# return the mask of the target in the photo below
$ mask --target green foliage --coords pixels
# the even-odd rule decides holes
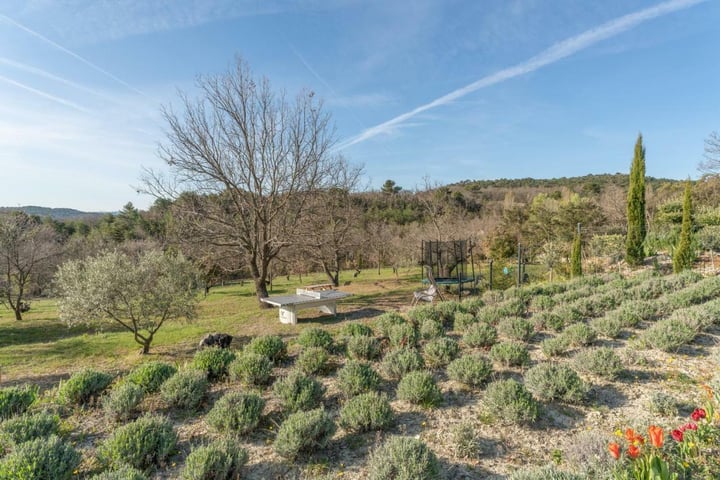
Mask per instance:
[[[275,363],[279,362],[285,358],[287,354],[287,347],[284,341],[279,336],[273,335],[263,335],[254,338],[244,348],[243,352],[265,355],[268,359]]]
[[[682,224],[679,240],[673,253],[673,270],[675,274],[685,270],[691,269],[695,259],[695,255],[692,236],[693,236],[693,231],[691,189],[691,184],[688,179],[685,188],[683,205]]]
[[[599,334],[607,338],[613,339],[618,337],[623,327],[623,323],[618,316],[608,313],[607,315],[594,319],[590,323],[590,327]]]
[[[387,312],[382,314],[377,318],[376,323],[377,328],[381,336],[388,337],[392,326],[406,323],[405,317],[396,312]],[[421,308],[431,308],[431,306],[424,306],[422,307],[417,307],[409,311],[408,314],[415,312],[422,311]]]
[[[391,345],[395,347],[414,347],[417,345],[418,337],[418,333],[415,327],[409,323],[404,323],[391,326],[388,335]]]
[[[232,433],[245,434],[254,430],[258,425],[266,402],[258,395],[252,393],[230,392],[227,393],[217,401],[206,417],[207,423],[215,430],[222,433]]]
[[[525,318],[517,317],[509,317],[501,320],[498,324],[498,330],[506,339],[521,341],[528,341],[534,336],[534,324]]]
[[[185,466],[182,472],[182,480],[220,480],[236,478],[240,478],[240,469],[247,463],[249,456],[247,452],[238,441],[232,438],[223,438],[214,441],[210,444],[193,447],[185,462]]]
[[[584,480],[588,477],[582,475],[566,472],[558,469],[552,465],[548,465],[543,467],[534,467],[517,471],[510,475],[509,480]]]
[[[411,309],[407,313],[408,319],[413,322],[418,324],[425,320],[430,319],[440,321],[444,321],[439,310],[434,304],[428,304],[426,305],[419,305]],[[380,322],[387,324],[391,322]],[[391,320],[397,324],[394,319]],[[389,330],[384,330],[388,333],[389,333]]]
[[[58,399],[61,403],[77,405],[83,405],[97,399],[102,392],[109,386],[113,379],[113,375],[88,369],[85,369],[75,373],[67,380],[60,383],[58,390]]]
[[[546,357],[550,358],[562,355],[566,353],[569,347],[569,341],[567,337],[561,334],[555,337],[548,338],[542,341],[540,345],[541,350]]]
[[[422,339],[432,339],[444,336],[445,332],[442,321],[428,318],[421,321],[418,328],[419,334]]]
[[[442,394],[435,381],[432,374],[426,371],[417,370],[408,373],[402,378],[398,384],[397,391],[398,398],[409,402],[415,404],[421,405],[427,408],[435,407],[441,403],[443,399]]]
[[[447,370],[448,377],[453,380],[463,383],[470,386],[476,387],[485,382],[492,372],[492,365],[490,361],[482,355],[476,354],[468,354],[454,360],[448,365]]]
[[[432,368],[438,368],[446,365],[456,358],[459,352],[459,347],[456,341],[447,337],[440,337],[426,343],[423,349],[426,364]]]
[[[200,405],[208,390],[208,381],[204,372],[192,369],[188,369],[179,371],[165,382],[161,385],[160,392],[161,397],[169,406],[185,410],[195,410]]]
[[[485,303],[480,297],[472,296],[473,297],[468,297],[462,300],[461,305],[461,309],[456,312],[456,317],[460,313],[468,313],[474,315],[483,307],[484,307]]]
[[[329,355],[326,349],[319,347],[308,347],[300,353],[294,365],[305,374],[308,375],[316,374],[324,372],[327,368],[327,364],[329,360]],[[356,337],[359,338],[369,338],[367,337]]]
[[[118,428],[100,445],[97,451],[98,456],[103,463],[114,466],[126,464],[143,471],[152,466],[160,466],[174,450],[177,443],[177,436],[173,429],[172,423],[166,418],[152,415],[146,415],[134,421]]]
[[[0,389],[0,420],[9,418],[15,415],[22,414],[33,404],[37,397],[37,387],[32,387],[28,385],[21,386],[7,387]]]
[[[117,467],[116,469],[107,471],[90,477],[90,480],[147,480],[147,478],[140,470],[128,465],[124,464]]]
[[[346,430],[357,432],[363,432],[375,430],[384,430],[390,427],[395,422],[394,414],[386,396],[372,390],[371,392],[363,393],[349,399],[342,407],[339,414],[339,424]]]
[[[450,300],[448,301],[443,301],[436,304],[435,308],[439,315],[439,319],[443,324],[450,325],[454,319],[455,314],[458,312],[463,312],[464,310],[463,304],[456,301]]]
[[[140,386],[130,382],[121,382],[112,389],[108,395],[104,397],[102,403],[105,413],[116,420],[126,420],[132,417],[136,411],[145,394],[144,389]]]
[[[300,452],[308,453],[325,448],[336,429],[332,417],[321,408],[313,410],[291,414],[281,425],[273,446],[275,451],[281,456],[291,460],[296,458]]]
[[[597,333],[585,323],[577,323],[567,327],[562,333],[562,336],[566,338],[571,346],[580,347],[592,344],[597,339]]]
[[[381,347],[380,343],[376,338],[369,336],[353,336],[348,339],[346,347],[347,354],[350,358],[354,359],[373,360],[379,357],[381,352]]]
[[[424,362],[421,356],[415,349],[405,348],[399,348],[391,351],[386,354],[382,363],[382,371],[389,377],[393,379],[399,379],[409,372],[418,370],[424,367]]]
[[[69,325],[103,320],[118,323],[133,333],[136,341],[143,346],[143,353],[148,353],[155,334],[163,324],[170,320],[194,318],[198,299],[195,290],[197,273],[192,263],[180,254],[167,254],[157,250],[151,250],[133,257],[117,251],[103,253],[83,260],[68,261],[59,268],[55,278],[59,301],[60,318]]]
[[[698,333],[680,318],[669,318],[659,321],[643,333],[640,338],[642,343],[649,347],[668,352],[676,351],[682,346],[691,342]]]
[[[647,407],[650,412],[655,414],[667,417],[673,417],[677,415],[681,403],[673,396],[665,392],[651,392],[648,398]]]
[[[539,411],[539,406],[532,396],[522,384],[512,379],[494,381],[486,387],[483,403],[488,412],[497,420],[503,423],[516,423],[520,424],[531,423],[537,419]]]
[[[560,364],[540,363],[527,371],[524,378],[526,387],[535,397],[542,401],[561,400],[570,403],[578,403],[582,401],[587,393],[588,388],[575,371],[570,367],[564,364]]]
[[[469,326],[462,338],[464,343],[471,347],[490,347],[496,343],[498,335],[494,326],[484,322],[479,322]]]
[[[39,438],[46,438],[59,432],[60,420],[58,416],[47,412],[32,414],[26,414],[5,420],[4,422],[0,423],[0,447],[4,444],[7,445],[15,445]]]
[[[205,372],[209,381],[217,380],[225,377],[228,373],[228,368],[230,364],[235,358],[235,354],[228,349],[217,347],[210,347],[199,350],[194,356],[191,363],[192,368]]]
[[[645,207],[645,149],[642,143],[642,135],[639,135],[635,146],[635,153],[630,172],[628,196],[627,199],[627,224],[626,247],[626,261],[631,265],[641,265],[644,259],[644,242],[646,234]]]
[[[582,244],[580,232],[576,232],[572,245],[571,258],[570,273],[572,277],[579,277],[583,275],[582,266]]]
[[[146,393],[152,393],[157,392],[162,384],[169,378],[176,373],[177,369],[173,365],[158,361],[151,361],[140,364],[131,371],[126,378],[128,381],[140,386],[144,389]]]
[[[577,369],[584,372],[611,379],[617,378],[621,374],[624,369],[622,360],[615,352],[612,348],[603,347],[593,349],[580,351],[574,358],[574,362]]]
[[[20,444],[9,454],[0,461],[0,478],[7,479],[34,480],[68,480],[72,478],[74,471],[80,463],[81,455],[71,446],[63,442],[59,437],[53,435],[48,438],[38,438]]]
[[[477,459],[482,452],[480,441],[476,428],[472,425],[468,423],[462,423],[455,426],[451,431],[452,441],[452,447],[455,457],[466,459]]]
[[[453,329],[457,332],[464,332],[472,325],[478,322],[477,317],[473,313],[465,312],[457,312],[454,317]]]
[[[493,345],[489,354],[491,359],[505,366],[523,366],[529,362],[529,353],[526,346],[517,342],[503,342]]]
[[[272,361],[265,355],[248,351],[244,351],[229,365],[228,369],[230,378],[234,381],[238,381],[246,385],[264,385],[268,383],[272,372]]]
[[[367,465],[368,480],[434,480],[442,478],[441,474],[440,465],[434,453],[421,441],[410,437],[392,436],[371,453]]]
[[[345,338],[349,337],[366,336],[372,336],[373,332],[372,328],[364,324],[355,322],[356,323],[349,323],[344,325],[340,331],[340,336]]]
[[[323,329],[315,327],[311,327],[303,330],[299,335],[297,339],[297,343],[305,348],[316,347],[322,348],[329,351],[333,345],[333,339],[330,333]]]
[[[338,387],[346,397],[351,397],[358,394],[374,390],[380,385],[380,377],[372,368],[369,364],[350,360],[338,373]]]
[[[291,412],[314,409],[319,405],[324,393],[324,388],[320,382],[313,378],[305,375],[301,372],[297,371],[291,371],[287,376],[279,379],[274,383],[273,388],[274,395],[279,399],[286,411]]]

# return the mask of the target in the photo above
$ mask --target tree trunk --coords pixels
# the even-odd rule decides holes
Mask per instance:
[[[256,294],[258,299],[258,303],[260,308],[270,308],[270,305],[261,301],[260,298],[266,298],[269,296],[266,283],[264,279],[260,278],[255,278],[254,281],[255,282]]]
[[[13,307],[13,309],[15,316],[15,320],[18,321],[22,321],[22,314],[20,310],[20,306],[18,305],[17,307]]]
[[[147,339],[143,344],[142,354],[145,355],[149,353],[150,347],[150,346],[152,339]]]

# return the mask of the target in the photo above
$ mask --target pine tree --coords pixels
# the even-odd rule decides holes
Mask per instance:
[[[685,188],[683,206],[682,222],[680,236],[673,257],[673,271],[676,273],[692,268],[695,259],[695,255],[692,244],[692,212],[691,185],[688,179]]]
[[[630,172],[627,208],[626,261],[631,265],[640,265],[644,259],[644,242],[646,234],[645,211],[645,149],[642,143],[642,135],[639,133],[635,148],[634,157]]]
[[[572,247],[571,260],[571,275],[573,278],[577,277],[582,276],[582,268],[581,257],[582,253],[581,248],[581,239],[580,230],[578,226],[578,231],[576,232]]]

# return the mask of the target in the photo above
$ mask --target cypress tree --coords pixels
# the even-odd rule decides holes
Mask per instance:
[[[577,277],[582,276],[581,249],[581,239],[579,227],[573,242],[571,257],[571,275],[573,278]]]
[[[642,135],[639,134],[635,146],[634,157],[631,168],[629,178],[629,185],[627,207],[626,262],[631,265],[640,265],[644,259],[644,249],[643,245],[646,234],[645,209],[645,149],[642,143]]]
[[[691,185],[689,179],[685,186],[683,206],[682,222],[680,236],[673,257],[673,271],[676,273],[692,268],[695,258],[694,252],[692,246],[692,212]]]

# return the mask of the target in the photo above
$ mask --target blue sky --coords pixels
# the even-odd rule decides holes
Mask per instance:
[[[195,75],[221,73],[241,54],[256,74],[267,76],[275,87],[293,94],[306,87],[321,95],[336,124],[338,147],[349,161],[364,166],[368,188],[378,188],[388,177],[407,189],[468,179],[569,176],[628,171],[637,134],[642,131],[647,149],[647,175],[675,178],[697,177],[706,136],[720,127],[720,2],[716,0],[605,0],[145,0],[0,0],[0,206],[38,205],[96,211],[118,210],[128,201],[146,209],[154,199],[135,193],[142,167],[163,168],[156,151],[164,137],[160,106],[176,103],[178,89],[193,95]]]

